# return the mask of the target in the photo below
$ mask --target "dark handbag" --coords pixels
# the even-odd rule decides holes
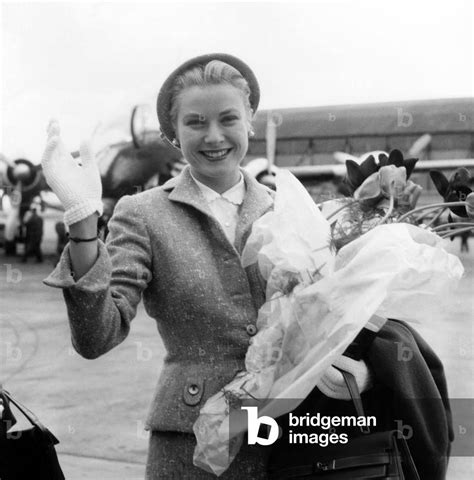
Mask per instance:
[[[362,435],[355,438],[349,438],[349,443],[323,447],[311,445],[305,453],[303,463],[300,456],[297,465],[282,464],[278,465],[274,463],[269,466],[269,480],[319,480],[359,480],[366,479],[401,480],[420,480],[418,473],[407,444],[401,433],[395,430],[380,432],[371,434],[368,428],[361,428]],[[352,374],[341,370],[347,385],[358,416],[365,416],[359,391],[355,379]]]
[[[65,478],[60,466],[54,446],[59,443],[55,436],[43,425],[33,413],[17,401],[7,391],[0,389],[0,397],[3,408],[3,413],[0,417],[0,480],[64,480]],[[9,432],[9,428],[15,424],[15,420],[9,408],[10,403],[15,406],[28,420],[33,427],[23,430]]]

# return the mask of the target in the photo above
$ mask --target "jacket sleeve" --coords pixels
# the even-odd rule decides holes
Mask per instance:
[[[112,218],[109,223],[109,234],[105,245],[99,239],[99,252],[97,260],[88,272],[77,281],[74,281],[69,250],[67,245],[55,270],[43,281],[47,285],[63,289],[70,325],[73,345],[77,352],[87,359],[97,358],[123,341],[128,334],[131,320],[135,317],[137,307],[143,291],[151,279],[151,267],[152,255],[147,227],[142,217],[141,210],[135,196],[128,196],[122,198],[117,204]]]
[[[406,325],[406,327],[410,330],[421,353],[426,362],[438,389],[445,409],[448,426],[448,434],[450,443],[454,441],[453,418],[449,399],[447,382],[442,362],[425,340],[419,335],[417,331]],[[451,444],[448,445],[448,457],[451,449]]]
[[[368,354],[368,361],[378,381],[388,387],[392,393],[392,414],[395,421],[395,428],[406,430],[408,444],[422,479],[440,480],[445,478],[448,458],[453,437],[452,421],[445,376],[442,363],[430,347],[413,329],[403,322],[389,319],[375,339]]]

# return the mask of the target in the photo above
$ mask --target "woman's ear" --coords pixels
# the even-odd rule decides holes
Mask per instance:
[[[174,134],[174,138],[173,143],[175,142],[179,144],[179,131],[178,127],[177,122],[173,122],[172,127],[173,125]]]
[[[256,114],[251,108],[247,107],[246,109],[247,123],[248,127],[248,131],[254,131],[253,124],[254,119],[255,121]]]

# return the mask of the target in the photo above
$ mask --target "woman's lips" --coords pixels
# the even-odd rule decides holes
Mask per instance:
[[[225,148],[227,149],[211,150],[204,150],[199,152],[207,159],[212,161],[223,160],[229,154],[232,149],[233,148]]]

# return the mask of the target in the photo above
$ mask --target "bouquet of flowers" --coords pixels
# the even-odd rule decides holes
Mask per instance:
[[[323,211],[332,224],[332,241],[336,250],[380,224],[394,222],[402,215],[415,207],[422,190],[420,186],[412,182],[409,178],[418,159],[404,159],[402,153],[398,150],[394,150],[388,155],[381,151],[377,157],[370,153],[360,164],[351,159],[346,161],[347,176],[344,180],[344,184],[348,197],[327,202],[322,205]]]
[[[332,221],[324,216],[301,184],[287,170],[277,172],[274,209],[255,222],[242,256],[243,267],[256,263],[267,283],[266,303],[259,309],[256,334],[246,354],[245,367],[230,383],[206,402],[194,427],[197,443],[193,458],[196,465],[219,476],[226,470],[239,451],[247,425],[247,412],[241,409],[242,404],[259,406],[259,415],[280,416],[294,409],[312,390],[326,370],[372,318],[397,318],[409,321],[419,321],[439,310],[439,301],[463,274],[463,268],[458,258],[446,252],[443,247],[445,241],[434,233],[409,223],[396,223],[416,201],[418,189],[407,182],[407,171],[415,165],[412,161],[404,161],[396,152],[385,165],[372,163],[365,174],[352,183],[355,198],[343,201],[337,208],[332,207]],[[360,205],[353,215],[355,201]]]

